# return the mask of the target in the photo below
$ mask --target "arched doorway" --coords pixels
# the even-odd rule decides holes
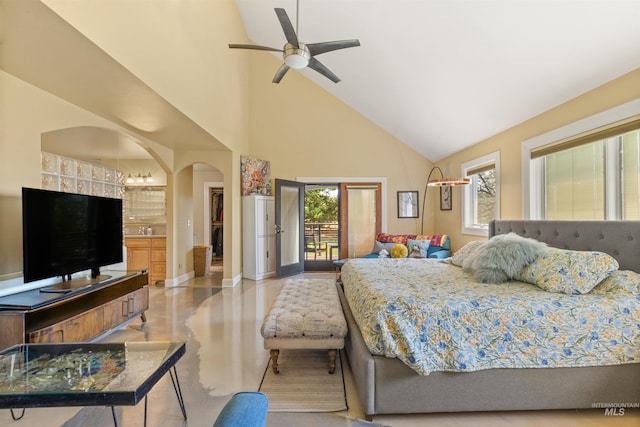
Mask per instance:
[[[193,190],[194,242],[194,247],[203,246],[210,247],[211,255],[211,261],[207,273],[219,276],[221,284],[222,279],[225,255],[223,238],[224,222],[224,211],[223,207],[224,193],[224,176],[218,169],[206,163],[194,163],[192,167],[193,171]]]
[[[151,284],[162,283],[167,279],[167,266],[170,261],[171,248],[167,246],[167,222],[171,217],[167,215],[166,202],[167,174],[163,167],[143,145],[130,135],[111,129],[92,126],[81,126],[45,132],[41,136],[42,168],[42,188],[59,191],[123,199],[123,263],[109,267],[118,270],[148,270]]]

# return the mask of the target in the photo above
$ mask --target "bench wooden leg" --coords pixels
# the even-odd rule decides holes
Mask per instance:
[[[274,373],[277,374],[279,373],[278,366],[278,362],[279,350],[277,349],[274,349],[270,350],[270,356],[272,364],[272,368]]]
[[[330,349],[328,350],[329,358],[329,363],[330,367],[329,374],[334,374],[336,367],[336,362],[337,350],[335,349]]]

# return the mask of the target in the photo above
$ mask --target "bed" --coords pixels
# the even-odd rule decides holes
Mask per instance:
[[[373,348],[380,355],[373,355],[353,315],[362,316],[360,302],[354,303],[355,311],[350,309],[347,294],[352,301],[380,296],[366,297],[360,287],[361,274],[357,268],[357,263],[375,263],[382,260],[349,260],[342,269],[342,286],[339,291],[349,330],[345,343],[345,349],[353,373],[358,394],[368,419],[380,414],[520,410],[590,408],[609,403],[638,403],[640,399],[640,367],[638,331],[632,328],[625,331],[632,341],[620,350],[621,356],[604,366],[593,366],[593,360],[576,359],[581,366],[553,363],[546,365],[551,367],[527,365],[526,357],[522,358],[518,367],[512,367],[496,358],[498,367],[477,362],[477,356],[471,360],[453,358],[438,365],[425,361],[417,361],[420,352],[406,351],[410,344],[399,340],[393,344],[406,353],[403,361],[388,348]],[[619,265],[619,269],[640,272],[640,221],[551,221],[501,220],[490,223],[489,235],[494,236],[514,233],[546,243],[549,247],[582,251],[599,251],[611,255]],[[640,308],[640,297],[632,292],[628,301],[618,300],[626,314],[638,319]],[[573,300],[580,301],[579,297],[536,290],[541,294],[551,294],[549,304]],[[558,350],[566,353],[559,357],[550,355],[544,359],[551,362],[576,351],[569,345]],[[372,346],[369,332],[376,328],[365,324],[367,342]],[[394,285],[383,281],[373,285],[380,289]],[[423,337],[425,342],[437,347],[439,340]],[[508,282],[510,286],[535,287],[529,284]],[[401,277],[390,272],[386,278]],[[535,319],[536,310],[528,315]],[[586,343],[577,338],[583,348]],[[474,298],[469,295],[469,306]],[[566,324],[566,319],[560,319],[561,324]],[[527,322],[527,316],[523,315],[523,322]],[[576,339],[572,338],[569,342],[575,344]],[[590,340],[588,334],[583,340]]]

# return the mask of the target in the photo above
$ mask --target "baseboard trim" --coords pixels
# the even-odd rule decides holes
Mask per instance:
[[[164,281],[165,287],[175,287],[184,282],[194,277],[195,277],[195,275],[194,271],[190,271],[192,272],[186,273],[173,279],[167,279]]]
[[[242,273],[240,273],[233,278],[231,279],[223,279],[222,282],[222,286],[223,288],[228,287],[233,287],[242,281]]]

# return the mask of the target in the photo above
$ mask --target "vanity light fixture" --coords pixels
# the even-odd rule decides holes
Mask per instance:
[[[130,172],[128,175],[126,179],[126,183],[129,184],[136,184],[152,183],[154,180],[151,173],[150,172],[144,176],[141,172],[134,176]]]

